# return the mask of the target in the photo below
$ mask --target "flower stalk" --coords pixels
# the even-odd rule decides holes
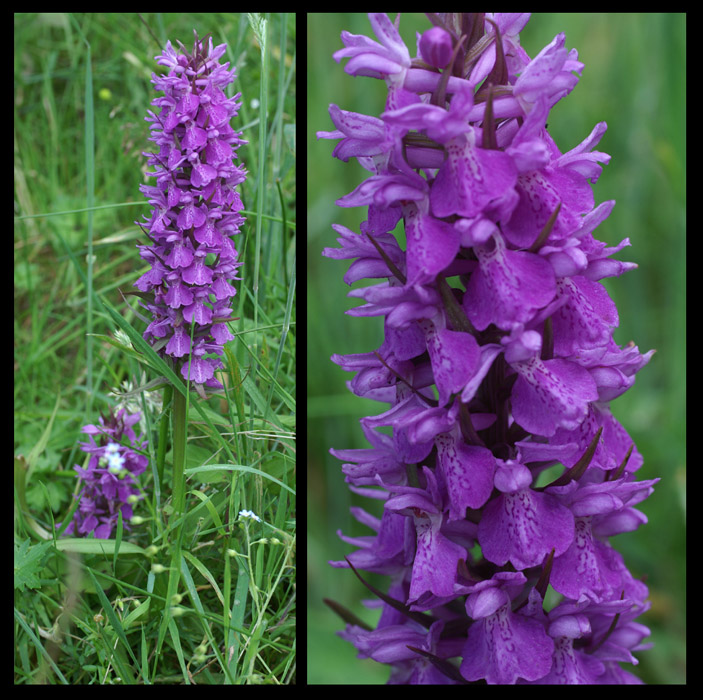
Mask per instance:
[[[183,514],[185,500],[185,476],[184,472],[186,447],[187,413],[187,399],[181,392],[176,391],[173,398],[174,400],[172,417],[173,423],[173,503],[174,513],[173,517],[176,521]]]
[[[658,479],[635,480],[644,458],[610,411],[610,402],[629,389],[653,353],[614,343],[619,313],[600,281],[637,267],[610,258],[630,241],[609,248],[592,234],[613,208],[612,200],[596,206],[591,187],[611,157],[594,149],[606,131],[602,122],[574,149],[563,154],[545,127],[550,109],[574,89],[584,66],[560,33],[533,59],[520,46],[519,33],[529,19],[528,14],[428,13],[432,26],[418,38],[419,55],[413,59],[387,14],[368,15],[378,41],[344,32],[336,60],[347,58],[346,73],[384,80],[389,93],[380,117],[329,107],[335,130],[317,136],[338,141],[332,155],[345,162],[354,156],[370,175],[337,205],[368,208],[359,234],[334,224],[340,247],[323,250],[327,258],[353,260],[344,281],[376,280],[349,294],[366,302],[348,314],[384,318],[385,339],[380,348],[364,354],[334,355],[332,361],[355,375],[349,385],[354,394],[386,404],[385,410],[360,420],[370,448],[333,450],[352,489],[384,503],[380,518],[354,507],[353,516],[375,532],[371,537],[342,539],[361,548],[331,565],[350,569],[381,602],[383,614],[374,630],[336,603],[327,602],[348,623],[340,635],[355,645],[360,656],[391,665],[390,683],[593,684],[640,682],[621,662],[634,663],[650,631],[634,620],[649,608],[647,587],[631,575],[609,538],[647,522],[635,506],[651,494]],[[368,584],[357,571],[363,569],[390,577],[387,592]],[[402,249],[394,232],[402,224],[407,245]],[[542,475],[546,469],[561,466],[561,474]]]

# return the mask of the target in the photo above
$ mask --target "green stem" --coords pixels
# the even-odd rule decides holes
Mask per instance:
[[[169,520],[169,528],[174,532],[169,536],[170,542],[171,556],[166,594],[164,602],[164,614],[162,618],[156,648],[157,652],[154,661],[154,674],[158,664],[158,659],[172,615],[173,597],[177,592],[180,578],[181,550],[183,531],[182,515],[184,510],[185,482],[184,476],[187,418],[187,409],[186,398],[179,390],[173,390],[172,429],[173,480],[172,503],[173,510]]]
[[[157,457],[157,470],[159,482],[159,490],[162,491],[164,482],[163,480],[164,472],[165,459],[168,443],[169,421],[171,409],[171,403],[173,395],[173,388],[171,384],[167,384],[164,389],[162,402],[163,412],[159,429],[159,439]]]
[[[186,397],[179,391],[173,391],[173,411],[172,415],[173,429],[173,503],[174,513],[173,517],[177,519],[181,516],[184,507],[185,485],[184,471],[185,459],[186,431],[187,424],[186,415]]]

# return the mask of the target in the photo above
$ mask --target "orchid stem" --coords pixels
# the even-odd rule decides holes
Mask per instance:
[[[186,398],[180,391],[173,391],[173,411],[172,415],[173,427],[173,504],[174,512],[172,517],[177,519],[181,516],[184,507],[185,483],[184,471],[187,421]]]

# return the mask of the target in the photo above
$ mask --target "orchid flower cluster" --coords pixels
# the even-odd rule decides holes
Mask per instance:
[[[89,442],[80,444],[82,451],[91,455],[86,469],[75,464],[74,468],[84,485],[77,497],[80,502],[72,521],[65,530],[66,535],[88,536],[92,532],[96,538],[105,539],[109,538],[117,524],[121,512],[125,529],[130,530],[128,522],[133,516],[133,507],[142,497],[136,478],[146,470],[149,461],[145,455],[138,453],[145,450],[147,443],[142,436],[136,437],[133,427],[140,419],[140,413],[129,414],[121,409],[107,417],[100,416],[98,425],[85,425],[81,431],[89,436]],[[129,439],[129,446],[122,443],[125,436]]]
[[[237,291],[230,283],[241,263],[230,236],[237,234],[244,219],[240,213],[244,206],[235,187],[246,179],[246,171],[232,162],[238,148],[247,142],[229,125],[241,105],[239,93],[228,99],[222,89],[234,80],[236,70],[218,61],[226,49],[226,43],[213,48],[211,37],[206,47],[196,36],[192,51],[188,52],[180,42],[180,53],[173,48],[170,41],[156,61],[168,69],[168,75],[151,74],[154,87],[165,94],[153,100],[152,105],[161,109],[157,114],[149,110],[146,120],[151,123],[151,140],[159,147],[155,153],[144,153],[155,170],[148,175],[156,178],[156,186],[140,186],[153,209],[143,228],[152,244],[139,246],[140,256],[152,266],[135,284],[141,291],[145,307],[153,314],[144,336],[162,356],[168,356],[181,365],[181,374],[204,393],[203,387],[218,389],[223,387],[213,374],[224,365],[220,359],[223,345],[234,337],[227,326],[232,314],[231,300]]]
[[[349,75],[384,79],[389,92],[381,118],[329,107],[335,130],[317,136],[337,140],[333,155],[346,162],[352,156],[369,172],[366,180],[336,203],[342,207],[369,207],[360,234],[335,224],[340,247],[323,250],[328,258],[354,260],[344,278],[348,284],[367,278],[381,282],[349,292],[366,303],[346,313],[384,319],[385,340],[377,351],[331,358],[355,376],[348,384],[354,394],[390,405],[387,411],[360,420],[370,448],[334,450],[353,492],[384,502],[382,518],[353,507],[354,518],[375,532],[372,536],[342,538],[359,549],[332,566],[361,569],[391,577],[387,593],[370,585],[382,610],[376,630],[331,601],[348,623],[341,636],[354,644],[360,656],[391,665],[390,683],[639,683],[620,663],[633,663],[650,630],[634,620],[648,608],[646,585],[632,576],[608,539],[647,522],[635,506],[650,495],[658,479],[635,481],[644,459],[610,410],[609,402],[627,390],[654,351],[642,355],[633,343],[621,348],[612,338],[619,314],[601,281],[637,267],[610,259],[630,241],[609,248],[592,234],[613,208],[613,200],[595,206],[591,188],[610,156],[594,150],[607,128],[600,122],[580,145],[563,154],[547,132],[548,111],[574,88],[584,65],[561,33],[532,60],[520,45],[519,34],[529,14],[427,14],[434,26],[417,38],[417,56],[412,59],[394,23],[384,14],[368,15],[377,39],[342,32],[344,47],[333,55]],[[405,251],[393,232],[402,220]]]

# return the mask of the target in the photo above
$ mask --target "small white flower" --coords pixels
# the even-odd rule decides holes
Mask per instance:
[[[111,452],[107,454],[108,466],[108,471],[113,474],[119,474],[124,468],[125,458],[118,453]]]
[[[246,510],[241,510],[239,513],[239,518],[249,518],[254,520],[261,523],[261,519],[252,511]]]

